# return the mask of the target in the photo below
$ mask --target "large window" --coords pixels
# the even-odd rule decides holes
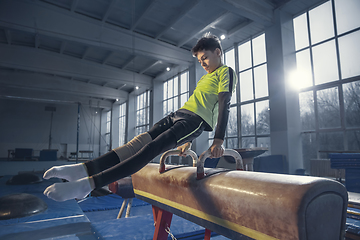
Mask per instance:
[[[122,103],[124,104],[119,105],[119,146],[121,146],[125,144],[126,142],[126,103]]]
[[[303,156],[305,168],[310,169],[310,159],[317,158],[327,158],[329,151],[360,151],[360,70],[359,66],[360,58],[360,21],[359,14],[360,0],[330,0],[298,16],[293,19],[294,27],[297,68],[297,86],[300,90],[299,97],[302,128]]]
[[[234,48],[229,50],[224,53],[224,63],[234,69],[239,71],[238,80],[238,85],[236,93],[232,97],[228,124],[225,139],[225,148],[242,148],[265,147],[270,149],[270,141],[269,98],[268,89],[267,68],[265,42],[265,34],[262,34],[237,46],[237,51],[238,57],[236,60],[236,52]],[[214,134],[214,130],[209,136],[209,145],[211,145]]]
[[[242,148],[263,147],[270,148],[270,134],[269,101],[266,57],[265,40],[265,34],[261,34],[261,35],[246,42],[238,46],[239,68],[239,74],[240,100],[239,107],[241,123],[240,124],[241,128],[239,129],[240,135],[240,145]]]
[[[233,95],[231,99],[231,103],[229,117],[227,128],[225,133],[224,146],[227,148],[238,148],[238,134],[237,129],[238,131],[237,104],[236,106],[237,98],[237,90]],[[224,53],[224,63],[235,71],[236,71],[235,52],[234,48],[232,48]],[[209,146],[211,145],[214,137],[215,129],[214,130],[214,131],[209,133]]]
[[[188,100],[189,96],[189,82],[188,71],[185,72],[180,74],[164,82],[163,87],[163,115],[166,116],[170,113],[175,111],[182,107],[184,103]]]
[[[268,82],[267,73],[267,68],[265,42],[265,34],[262,34],[238,46],[239,68],[240,103],[239,104],[240,117],[241,121],[240,126],[240,143],[242,148],[263,147],[266,147],[270,149],[270,126]]]
[[[148,89],[147,91],[137,96],[136,101],[136,123],[135,132],[136,136],[149,130],[150,116],[149,117],[150,111],[150,92]]]

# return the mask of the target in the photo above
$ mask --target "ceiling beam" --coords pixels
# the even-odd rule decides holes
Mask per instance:
[[[299,4],[295,2],[298,2],[298,0],[283,0],[279,2],[275,8],[276,9],[283,8],[287,6],[288,5],[294,4],[294,2],[297,4]],[[321,2],[325,2],[328,0],[321,0],[316,3],[316,4],[323,3]],[[299,12],[301,12],[306,9],[299,8]],[[310,6],[306,6],[306,8],[308,8],[312,6],[311,4]]]
[[[108,54],[102,62],[103,65],[110,59],[113,54],[113,52],[109,52]]]
[[[102,22],[106,22],[108,17],[109,17],[110,14],[117,2],[117,0],[111,0],[111,2],[108,7],[105,14],[104,15],[102,19]]]
[[[134,55],[129,59],[128,60],[121,68],[122,69],[126,69],[129,65],[133,63],[137,56]]]
[[[19,69],[43,73],[53,74],[78,78],[107,81],[117,83],[123,83],[143,85],[143,86],[150,87],[151,83],[151,77],[135,73],[125,70],[121,70],[116,68],[74,58],[42,50],[19,46],[0,44],[0,66],[12,69]]]
[[[88,54],[91,50],[91,47],[87,47],[84,52],[82,56],[82,59],[84,59]]]
[[[241,30],[252,23],[253,23],[253,21],[248,19],[247,20],[239,24],[235,27],[231,29],[227,32],[227,37],[230,37],[235,34],[239,31]]]
[[[200,3],[203,0],[192,0],[188,5],[183,7],[181,11],[174,17],[173,18],[169,24],[160,32],[155,36],[155,39],[159,39],[161,36],[173,26],[184,17],[185,17],[187,13]]]
[[[205,31],[210,27],[214,25],[220,21],[225,17],[228,15],[228,11],[219,11],[219,14],[212,17],[213,18],[208,19],[207,18],[208,22],[200,25],[195,28],[194,26],[194,30],[189,34],[189,36],[181,40],[177,45],[179,47],[183,46],[184,45],[191,40],[200,34]]]
[[[119,90],[126,86],[126,84],[123,84],[117,88]]]
[[[35,44],[34,47],[37,48],[39,47],[40,43],[40,37],[38,33],[36,33],[35,36],[35,42],[34,40]]]
[[[260,4],[266,8],[270,9],[274,9],[276,6],[277,5],[270,0],[257,0],[257,3]]]
[[[8,28],[33,33],[38,33],[42,35],[53,37],[65,41],[74,41],[95,47],[99,47],[114,51],[123,51],[158,60],[162,60],[173,64],[190,65],[192,61],[192,57],[189,51],[185,50],[164,42],[109,24],[61,9],[45,4],[29,1],[24,2],[22,1],[2,0],[0,3],[0,27]]]
[[[220,0],[222,1],[216,0],[208,0],[213,4],[217,5],[220,7],[229,11],[230,12],[239,16],[247,18],[253,21],[261,24],[265,26],[271,26],[273,19],[273,10],[266,6],[264,6],[264,1],[258,2],[258,0]]]
[[[134,30],[144,17],[146,14],[147,13],[151,10],[157,0],[150,0],[152,1],[148,1],[148,3],[146,7],[144,8],[143,12],[140,13],[140,17],[133,23],[131,27],[131,31],[135,31]]]
[[[158,64],[162,63],[160,62],[162,61],[157,61],[155,62],[141,71],[140,70],[139,74],[143,74],[150,69]]]
[[[78,4],[79,0],[73,0],[72,2],[70,11],[73,12],[74,12]]]
[[[47,102],[51,103],[74,104],[80,103],[87,106],[98,108],[104,108],[108,109],[112,107],[112,102],[107,100],[96,99],[87,97],[65,94],[67,93],[55,93],[37,89],[26,89],[16,88],[9,86],[0,86],[0,98],[6,99],[10,99],[26,101]]]
[[[61,44],[59,53],[62,54],[63,54],[64,51],[67,45],[67,41],[62,41]]]
[[[128,93],[124,91],[92,84],[81,82],[59,77],[54,77],[47,75],[42,74],[30,73],[7,71],[0,71],[0,84],[13,87],[25,89],[34,89],[52,92],[61,93],[72,94],[78,96],[94,97],[108,99],[119,99],[126,100],[128,96]]]
[[[153,80],[154,81],[165,81],[173,77],[179,73],[184,71],[188,69],[183,66],[172,66],[169,72],[165,70],[161,73],[156,76]]]
[[[11,45],[12,40],[12,36],[10,30],[5,29],[4,32],[5,30],[5,36],[8,44]]]

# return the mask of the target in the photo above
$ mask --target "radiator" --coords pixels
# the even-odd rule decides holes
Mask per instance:
[[[340,178],[344,179],[345,177],[345,169],[332,169],[331,166],[330,159],[311,159],[310,162],[310,174],[311,176],[326,177]]]

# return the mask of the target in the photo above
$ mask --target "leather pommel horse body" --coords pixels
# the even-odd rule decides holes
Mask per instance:
[[[332,240],[344,239],[347,204],[348,200],[347,191],[343,185],[335,181],[323,178],[278,174],[242,171],[233,171],[221,169],[205,169],[204,178],[198,179],[196,167],[173,166],[166,166],[165,171],[159,174],[159,164],[150,163],[132,176],[134,190],[136,197],[150,203],[154,206],[184,218],[217,233],[232,239],[284,239],[288,240],[295,239],[317,240],[321,239]]]

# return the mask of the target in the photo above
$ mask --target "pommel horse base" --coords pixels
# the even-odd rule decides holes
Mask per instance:
[[[289,175],[219,169],[203,169],[203,177],[199,177],[199,162],[205,160],[200,158],[196,167],[174,166],[166,166],[164,170],[159,164],[150,163],[132,176],[134,191],[136,197],[153,205],[154,220],[156,224],[153,239],[167,239],[172,214],[178,215],[207,229],[205,233],[205,239],[210,239],[210,230],[232,239],[255,239],[268,240],[279,239],[290,240],[295,239],[318,240],[323,239],[330,240],[344,239],[348,198],[346,189],[343,185],[335,181],[323,178]]]

